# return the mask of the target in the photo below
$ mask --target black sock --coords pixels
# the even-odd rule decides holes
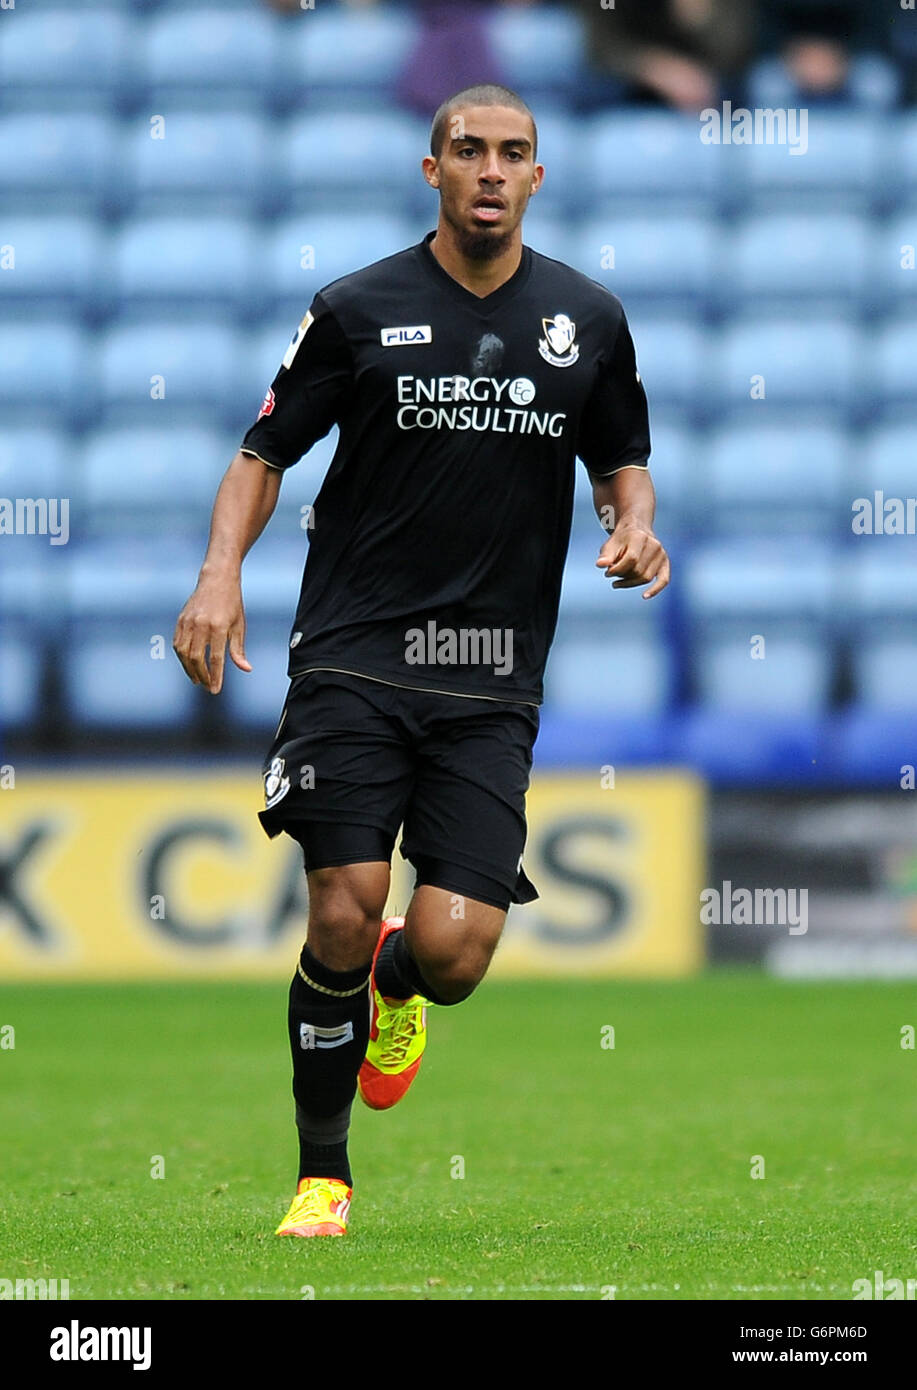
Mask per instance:
[[[300,1146],[299,1177],[333,1177],[353,1185],[347,1153],[347,1133],[359,1069],[365,1056],[369,1031],[369,963],[353,971],[338,972],[325,967],[305,945],[289,993],[288,1027],[293,1064],[293,1089]]]
[[[433,992],[425,981],[404,940],[404,929],[398,929],[388,935],[378,955],[374,971],[376,986],[384,998],[402,1000],[418,994],[435,1004],[443,1005],[448,1003]]]

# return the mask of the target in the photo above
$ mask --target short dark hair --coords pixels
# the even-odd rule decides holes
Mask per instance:
[[[438,108],[434,116],[431,130],[430,149],[434,158],[440,158],[445,141],[448,122],[452,111],[458,106],[506,106],[525,114],[531,122],[533,133],[533,160],[537,154],[537,130],[532,112],[522,98],[512,90],[498,84],[488,83],[467,87],[445,100]]]

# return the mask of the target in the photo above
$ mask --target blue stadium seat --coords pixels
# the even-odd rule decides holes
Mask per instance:
[[[523,243],[538,252],[552,259],[568,262],[570,250],[570,219],[558,215],[554,216],[544,209],[549,205],[541,202],[542,194],[538,193],[536,200],[530,203],[522,225],[522,233]]]
[[[712,285],[719,239],[715,223],[700,217],[622,217],[612,208],[584,220],[571,233],[568,262],[621,297],[626,311],[637,297],[649,304],[675,310],[696,309],[705,303]]]
[[[260,302],[260,247],[256,244],[252,224],[245,220],[212,215],[198,218],[141,217],[124,225],[115,243],[112,266],[115,289],[124,308],[168,308],[193,313],[204,302],[244,314]]]
[[[870,497],[877,490],[883,491],[887,497],[904,498],[915,495],[915,478],[914,453],[917,436],[917,419],[912,412],[904,421],[875,428],[867,434],[857,452],[856,487],[858,494]]]
[[[845,570],[844,606],[849,616],[850,656],[856,704],[889,714],[917,711],[917,650],[913,638],[917,607],[917,570],[912,536],[861,538]],[[911,485],[908,494],[915,495]]]
[[[0,437],[0,495],[7,498],[22,497],[55,497],[70,496],[74,481],[69,435],[64,431],[51,429],[43,424],[30,423],[4,429]]]
[[[610,717],[661,714],[668,705],[671,688],[671,655],[664,640],[651,633],[616,634],[593,621],[590,635],[581,638],[569,635],[562,625],[552,650],[545,677],[545,701],[554,715],[605,715]]]
[[[689,667],[694,691],[703,708],[737,714],[757,714],[768,717],[818,715],[828,704],[835,673],[834,626],[838,620],[840,558],[832,548],[811,541],[801,554],[797,547],[789,564],[783,540],[768,542],[732,541],[698,547],[682,567],[682,580],[688,615]]]
[[[886,149],[886,160],[879,173],[882,177],[889,199],[911,205],[917,202],[917,113],[913,109],[899,114],[890,128],[890,136]],[[913,241],[913,236],[904,239]]]
[[[758,206],[785,207],[795,212],[807,209],[823,212],[861,210],[874,203],[877,169],[882,167],[883,145],[888,133],[884,119],[860,113],[834,111],[815,107],[808,111],[807,129],[798,128],[800,153],[795,153],[789,144],[761,143],[733,147],[742,158],[732,164],[736,174],[735,194],[744,202],[749,198]]]
[[[707,709],[737,713],[757,713],[770,716],[786,715],[809,716],[822,712],[828,705],[834,673],[834,654],[822,631],[815,624],[808,630],[786,631],[778,627],[766,633],[766,658],[754,661],[749,654],[749,632],[746,624],[744,631],[736,627],[729,631],[705,632],[699,635],[692,647],[692,664],[695,689],[700,700]]]
[[[899,309],[914,311],[917,306],[917,215],[913,209],[899,214],[888,220],[876,224],[870,254],[873,294],[885,310],[893,312]]]
[[[850,54],[846,100],[853,109],[884,111],[893,108],[900,98],[901,72],[888,58],[878,53],[854,54]],[[811,97],[799,88],[784,63],[779,58],[767,57],[753,63],[748,74],[748,100],[752,107],[770,108],[806,106],[811,105]]]
[[[526,229],[533,218],[543,215],[557,220],[563,226],[565,239],[569,234],[571,208],[582,206],[584,190],[580,176],[581,124],[563,110],[539,107],[536,113],[537,133],[537,162],[544,165],[545,173],[542,186],[529,202],[523,229],[523,239],[528,240]],[[557,241],[558,251],[543,251],[556,259],[566,259],[567,245]]]
[[[726,424],[714,431],[705,450],[705,490],[711,523],[723,533],[739,530],[823,534],[836,532],[849,516],[849,499],[846,488],[849,459],[848,435],[837,427],[793,419],[784,423]]]
[[[651,201],[658,209],[674,204],[701,211],[712,206],[721,198],[724,173],[723,146],[702,144],[697,117],[659,111],[626,109],[600,113],[581,124],[581,164],[583,192],[591,202],[608,197],[618,208],[636,203],[642,208]]]
[[[840,553],[814,538],[802,554],[796,552],[789,564],[781,537],[768,541],[756,541],[750,538],[712,543],[696,548],[683,564],[682,584],[689,617],[695,622],[716,622],[735,617],[746,623],[763,619],[814,620],[826,624],[843,616],[839,611],[842,567]]]
[[[74,12],[40,10],[30,13],[24,9],[11,16],[5,13],[0,33],[0,102],[5,111],[80,112],[91,109],[105,112],[131,95],[135,79],[133,56],[136,49],[139,27],[127,13],[102,9],[80,9]]]
[[[778,305],[785,310],[803,300],[841,301],[848,311],[856,311],[875,270],[871,256],[871,226],[865,219],[850,214],[812,214],[761,215],[747,219],[723,247],[726,273],[718,284],[722,303],[732,311]]]
[[[263,6],[227,10],[215,7],[177,11],[169,10],[153,15],[144,31],[138,54],[139,81],[144,100],[140,108],[156,112],[193,105],[208,110],[217,100],[223,107],[230,101],[242,109],[259,109],[263,101],[273,99],[286,27]],[[312,16],[305,16],[304,28],[308,27]]]
[[[89,112],[67,114],[44,112],[0,116],[0,182],[7,214],[46,212],[107,212],[112,205],[111,200],[117,127],[106,115]]]
[[[330,103],[345,101],[351,110],[371,104],[377,109],[390,100],[390,94],[407,61],[418,31],[417,20],[410,10],[389,6],[323,9],[317,5],[315,12],[306,14],[301,22],[284,25],[282,34],[278,99],[296,111],[309,104],[326,110]],[[377,159],[384,145],[373,140]]]
[[[702,326],[684,318],[663,318],[638,312],[630,316],[629,321],[635,345],[638,367],[653,408],[674,406],[696,411],[703,395],[705,363],[710,351],[709,334]]]
[[[162,729],[177,726],[185,727],[202,695],[184,673],[170,647],[176,619],[195,584],[202,557],[199,542],[183,546],[161,535],[153,535],[142,545],[136,536],[81,545],[70,562],[69,627],[63,671],[65,697],[70,715],[82,726]]]
[[[18,730],[38,721],[40,714],[40,698],[44,656],[41,645],[36,641],[34,632],[23,625],[4,620],[2,624],[2,647],[0,691],[0,728]]]
[[[278,313],[288,313],[292,332],[317,290],[333,281],[414,244],[422,238],[416,225],[395,213],[378,212],[361,216],[319,213],[286,219],[275,226],[259,248],[259,287],[263,302],[268,299]],[[286,344],[281,343],[278,365]],[[305,268],[302,260],[312,261]]]
[[[118,418],[155,429],[174,422],[176,409],[182,413],[184,421],[206,422],[220,414],[234,421],[239,409],[239,398],[243,383],[240,379],[240,341],[236,330],[222,323],[193,319],[155,320],[115,324],[98,341],[95,371],[101,402],[110,423]]]
[[[90,417],[94,407],[94,395],[86,368],[87,336],[84,331],[56,318],[45,321],[18,322],[9,320],[0,323],[0,407],[4,413],[5,428],[17,421],[33,425],[39,402],[43,424],[64,422],[78,427]]]
[[[146,116],[131,124],[122,144],[121,161],[126,199],[136,213],[138,207],[147,212],[172,212],[178,200],[184,212],[198,207],[203,211],[255,212],[269,207],[269,195],[276,198],[275,137],[273,127],[260,116],[229,110],[218,112],[170,111],[164,118],[161,138],[152,139],[150,121]]]
[[[908,711],[917,715],[917,647],[913,641],[913,622],[908,630],[895,635],[888,633],[863,633],[854,645],[852,651],[853,675],[857,702],[876,711],[889,712]]]
[[[709,384],[711,409],[742,405],[749,421],[762,420],[775,407],[827,407],[854,416],[867,397],[867,384],[861,379],[867,353],[859,333],[846,319],[812,315],[805,319],[790,317],[785,318],[741,317],[729,324],[714,345]],[[764,377],[765,399],[752,398],[752,378]]]
[[[584,60],[584,35],[578,15],[564,7],[550,4],[542,4],[532,7],[497,7],[484,13],[495,55],[510,87],[526,93],[529,100],[542,95],[570,95],[574,89],[578,70]]]
[[[158,427],[118,427],[93,431],[84,442],[80,459],[83,482],[83,523],[87,536],[100,538],[130,534],[149,535],[151,531],[161,535],[193,538],[206,543],[209,517],[220,480],[232,458],[224,454],[222,434],[195,425]]]
[[[873,349],[872,364],[875,375],[875,387],[876,395],[883,408],[889,411],[912,413],[915,401],[915,363],[917,359],[917,317],[889,321],[876,333]]]
[[[92,307],[103,282],[102,269],[108,242],[93,219],[72,217],[31,217],[4,220],[2,232],[4,246],[13,247],[16,267],[0,272],[0,304],[8,313],[16,306],[32,314],[38,309],[68,317]]]
[[[408,205],[419,211],[428,209],[434,226],[436,197],[423,178],[420,163],[428,148],[429,128],[422,120],[399,111],[325,111],[296,116],[280,128],[277,144],[277,165],[287,183],[291,207],[310,213],[342,213],[350,209],[375,211]]]

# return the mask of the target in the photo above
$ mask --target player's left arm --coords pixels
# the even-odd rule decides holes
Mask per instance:
[[[595,509],[603,524],[613,520],[613,531],[603,546],[595,563],[607,576],[614,578],[613,588],[628,588],[649,584],[642,598],[651,598],[667,586],[670,579],[670,562],[662,543],[653,531],[656,498],[653,482],[646,467],[624,466],[609,477],[592,479]]]

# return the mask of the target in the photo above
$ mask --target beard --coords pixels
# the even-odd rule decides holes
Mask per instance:
[[[508,247],[512,239],[515,228],[505,231],[496,231],[493,227],[469,228],[458,222],[449,212],[444,203],[442,207],[444,217],[453,230],[458,248],[461,254],[470,261],[485,262],[499,257]]]

